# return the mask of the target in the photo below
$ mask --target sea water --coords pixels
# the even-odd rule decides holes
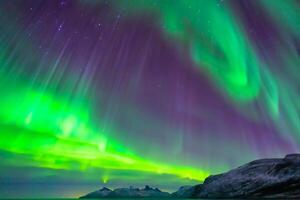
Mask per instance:
[[[84,199],[87,200],[144,200],[165,200],[172,199],[174,198],[161,198],[157,197],[158,198],[108,198],[90,199]],[[14,198],[4,199],[0,198],[0,200],[79,200],[79,198],[55,198],[57,199],[49,198]],[[174,199],[181,200],[192,200],[190,199],[179,199],[175,198]],[[211,200],[223,200],[221,199],[208,199]],[[199,200],[208,200],[206,199],[196,199]],[[233,199],[236,200],[244,200],[242,199]],[[234,200],[232,199],[225,199],[228,200]]]

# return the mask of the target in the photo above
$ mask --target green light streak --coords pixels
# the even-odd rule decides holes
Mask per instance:
[[[26,164],[34,166],[56,169],[66,169],[85,170],[89,168],[95,168],[111,170],[126,170],[141,171],[159,174],[170,174],[175,175],[181,178],[186,178],[196,180],[202,180],[208,176],[208,172],[185,167],[168,165],[140,158],[110,138],[106,138],[104,133],[99,132],[88,123],[88,115],[86,110],[75,106],[69,107],[63,100],[59,100],[49,94],[30,91],[24,92],[14,90],[12,94],[7,94],[0,111],[1,120],[0,149],[18,154],[24,154],[32,157],[32,162]],[[23,100],[18,102],[14,100],[17,97]],[[109,178],[103,178],[105,183]]]
[[[192,58],[200,69],[206,71],[231,98],[236,101],[247,102],[254,100],[260,95],[262,75],[260,71],[260,63],[254,52],[256,52],[248,40],[238,20],[234,16],[226,4],[216,0],[177,0],[175,4],[174,1],[170,0],[156,1],[158,0],[134,0],[132,1],[114,1],[117,7],[122,9],[126,8],[132,11],[132,14],[141,13],[154,13],[160,17],[161,25],[168,36],[172,36],[177,41],[181,41],[184,45],[188,47]]]

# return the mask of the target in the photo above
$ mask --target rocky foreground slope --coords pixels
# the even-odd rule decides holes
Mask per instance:
[[[201,184],[187,188],[185,192],[181,191],[182,195],[175,195],[176,197],[183,198],[187,197],[188,198],[285,198],[289,199],[294,198],[300,198],[300,154],[291,154],[282,159],[264,159],[253,161],[242,166],[225,173],[208,177],[203,184]]]
[[[256,160],[222,174],[210,176],[201,184],[193,186],[184,186],[179,188],[179,190],[171,194],[163,192],[158,189],[154,189],[146,186],[144,189],[133,189],[135,188],[117,189],[112,191],[108,189],[111,192],[98,190],[83,197],[84,198],[120,197],[154,197],[187,198],[255,198],[284,198],[289,199],[296,198],[300,198],[300,154],[291,154],[282,159],[277,158],[275,159],[264,159]]]

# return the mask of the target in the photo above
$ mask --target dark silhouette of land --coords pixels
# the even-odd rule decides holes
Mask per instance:
[[[175,192],[170,194],[162,191],[157,188],[153,188],[146,186],[142,189],[130,187],[128,188],[119,188],[112,190],[105,188],[93,192],[79,198],[125,198],[129,197],[140,198],[150,198],[154,197],[167,198],[206,198],[210,199],[215,198],[264,198],[291,199],[300,198],[300,154],[291,154],[282,158],[262,159],[253,161],[237,168],[221,174],[209,176],[203,183],[193,186],[182,186]]]

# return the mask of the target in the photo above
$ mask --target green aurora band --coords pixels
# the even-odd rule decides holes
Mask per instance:
[[[277,125],[283,137],[288,138],[288,134],[293,134],[297,141],[300,141],[300,119],[298,113],[300,106],[296,99],[298,99],[298,91],[294,86],[287,83],[284,76],[293,72],[296,76],[300,60],[299,53],[297,53],[297,47],[289,45],[294,38],[299,37],[300,24],[299,26],[300,17],[299,6],[295,0],[274,0],[271,5],[269,0],[260,0],[258,1],[278,24],[278,29],[284,27],[290,31],[280,33],[285,42],[275,41],[276,56],[271,59],[257,55],[256,52],[259,48],[256,44],[252,45],[250,37],[246,31],[242,21],[235,14],[229,4],[233,1],[205,0],[179,0],[175,3],[171,0],[134,0],[132,1],[114,1],[117,6],[121,9],[127,8],[132,11],[132,15],[147,13],[155,13],[167,36],[165,37],[171,37],[176,41],[180,41],[183,47],[187,48],[190,53],[191,57],[198,68],[208,74],[216,83],[225,96],[238,105],[241,112],[248,117],[254,120],[258,118],[255,113],[251,113],[251,109],[243,110],[244,106],[251,107],[258,104]],[[271,70],[270,66],[279,66],[278,62],[288,70],[282,72]],[[289,127],[288,131],[285,129]]]
[[[199,170],[194,168],[177,166],[171,166],[156,162],[147,160],[140,158],[118,143],[111,138],[106,137],[107,133],[101,131],[101,127],[92,126],[90,116],[90,108],[83,106],[89,102],[76,97],[73,101],[66,97],[58,97],[45,89],[41,91],[36,91],[32,85],[27,87],[19,80],[22,78],[16,80],[12,87],[8,87],[3,83],[1,87],[2,91],[2,105],[0,109],[1,128],[0,141],[0,149],[18,154],[30,156],[31,160],[27,161],[26,165],[31,166],[42,167],[54,169],[62,169],[85,170],[89,168],[98,168],[116,170],[134,170],[162,174],[171,174],[183,178],[198,180],[202,180],[208,176],[208,172],[204,170]],[[108,181],[109,177],[106,175],[98,178],[104,182]],[[1,79],[4,80],[7,74],[3,73]],[[9,59],[4,61],[10,63]],[[17,63],[16,65],[22,65],[22,63]],[[70,94],[71,90],[65,93]],[[45,85],[50,88],[50,85]]]

